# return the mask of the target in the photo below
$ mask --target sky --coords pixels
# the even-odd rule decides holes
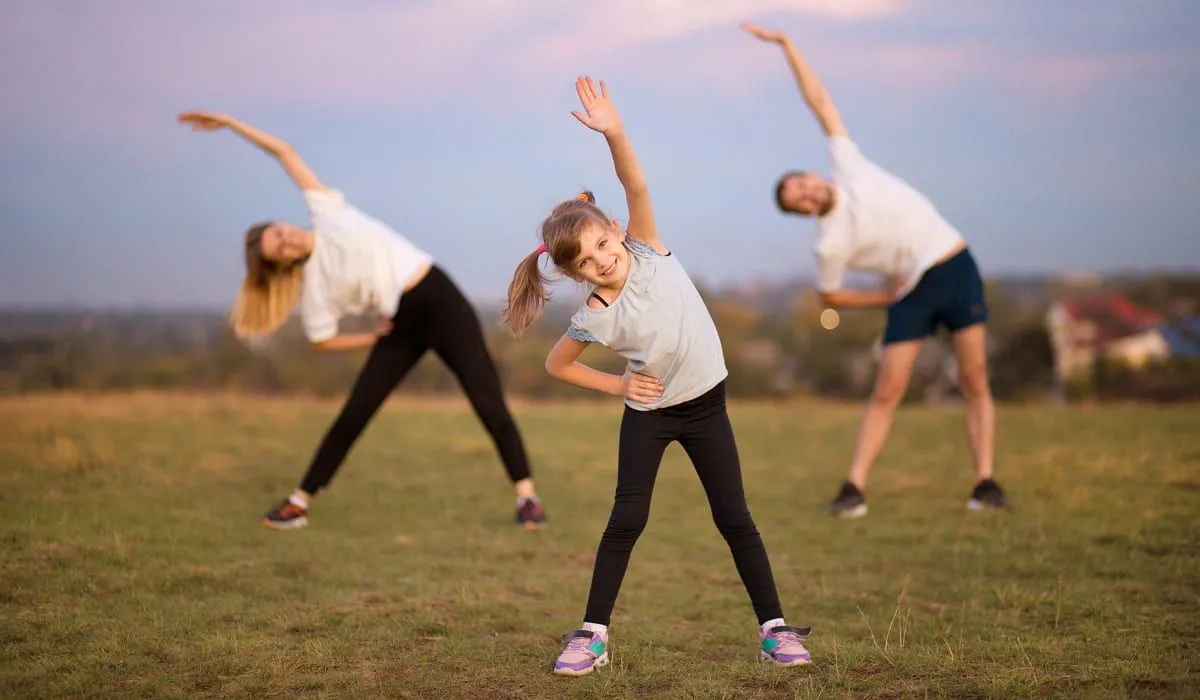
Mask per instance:
[[[773,183],[785,169],[829,170],[825,141],[800,98],[779,48],[753,39],[737,27],[744,18],[788,33],[824,80],[863,153],[923,191],[967,238],[985,274],[1200,268],[1200,134],[1200,41],[1200,3],[1189,0],[591,0],[208,0],[200,4],[146,0],[0,0],[0,306],[80,306],[114,308],[225,308],[241,283],[241,234],[251,223],[274,218],[308,224],[301,198],[275,162],[229,132],[195,133],[175,122],[175,114],[192,108],[230,114],[292,142],[324,182],[425,249],[479,302],[502,299],[517,261],[537,245],[537,225],[553,206],[586,185],[619,221],[627,214],[603,138],[574,121],[574,78],[583,73],[605,80],[624,118],[654,196],[660,232],[697,280],[722,286],[812,276],[814,222],[781,216],[773,205]]]

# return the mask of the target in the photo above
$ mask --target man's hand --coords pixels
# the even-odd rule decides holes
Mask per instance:
[[[783,48],[794,77],[805,102],[827,136],[848,136],[848,132],[832,99],[822,82],[790,40],[784,33],[766,29],[748,22],[742,22],[741,27],[750,34],[763,41],[775,44]]]
[[[193,131],[214,131],[229,126],[230,122],[230,118],[224,115],[198,111],[180,113],[177,118],[180,123],[191,124]]]

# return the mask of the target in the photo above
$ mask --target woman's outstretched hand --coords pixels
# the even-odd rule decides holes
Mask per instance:
[[[784,33],[767,29],[749,22],[742,22],[741,27],[746,31],[761,40],[768,42],[779,44],[785,43],[788,39]]]
[[[614,102],[609,98],[605,81],[599,81],[598,93],[590,77],[582,76],[576,80],[576,89],[583,108],[585,112],[571,111],[572,115],[589,128],[606,135],[619,132],[623,129],[621,119]]]
[[[289,143],[279,138],[228,115],[198,111],[181,112],[176,119],[183,124],[190,124],[193,131],[209,132],[226,128],[277,159],[289,176],[302,191],[322,189],[323,185],[297,152]]]
[[[214,131],[228,126],[230,122],[230,118],[224,115],[215,114],[206,112],[195,111],[191,112],[185,112],[178,115],[178,122],[186,124],[191,124],[193,131]]]

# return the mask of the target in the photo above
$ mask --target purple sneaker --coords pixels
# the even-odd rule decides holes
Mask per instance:
[[[518,508],[516,514],[516,522],[527,530],[536,530],[543,526],[545,519],[545,512],[540,502],[537,498],[523,498],[518,500]]]
[[[579,629],[573,632],[565,638],[565,647],[555,662],[553,669],[554,674],[577,676],[591,673],[594,669],[609,664],[609,658],[606,634]]]
[[[785,666],[805,665],[811,663],[811,655],[803,644],[803,640],[810,634],[812,628],[799,628],[783,625],[774,627],[766,632],[760,630],[761,652],[762,660]]]

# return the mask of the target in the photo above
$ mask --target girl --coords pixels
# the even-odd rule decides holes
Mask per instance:
[[[522,438],[504,400],[499,376],[486,347],[476,313],[452,280],[426,254],[387,226],[347,203],[339,191],[325,187],[288,143],[230,117],[202,112],[181,113],[178,120],[201,132],[228,128],[276,158],[303,194],[312,219],[311,230],[275,220],[253,226],[246,232],[244,250],[247,273],[231,317],[235,333],[244,338],[270,333],[283,324],[298,302],[305,336],[321,351],[371,350],[341,412],[320,445],[299,487],[262,519],[269,528],[287,529],[305,526],[310,499],[328,485],[350,449],[380,406],[427,350],[435,351],[459,379],[475,412],[489,432],[518,495],[516,521],[527,529],[537,529],[545,514],[536,495]],[[338,333],[339,318],[370,310],[385,319],[376,333]]]
[[[628,234],[604,215],[589,192],[556,207],[541,226],[541,246],[522,261],[509,288],[505,320],[514,335],[520,335],[540,314],[547,296],[539,265],[541,253],[548,253],[557,269],[572,279],[590,284],[590,294],[548,356],[546,368],[555,379],[627,399],[621,427],[615,502],[599,546],[583,625],[570,634],[552,669],[558,674],[583,675],[609,662],[607,625],[635,542],[646,525],[656,473],[668,443],[679,441],[692,461],[705,490],[716,525],[727,542],[758,617],[762,659],[787,666],[810,663],[811,658],[802,641],[810,631],[785,625],[766,550],[746,505],[735,441],[726,409],[724,383],[727,374],[719,336],[704,303],[682,266],[658,236],[647,185],[619,116],[602,81],[597,93],[590,78],[581,77],[575,85],[586,114],[572,113],[582,124],[606,136],[619,180],[624,187],[630,214]],[[589,343],[603,343],[629,361],[622,377],[599,372],[576,361]]]

